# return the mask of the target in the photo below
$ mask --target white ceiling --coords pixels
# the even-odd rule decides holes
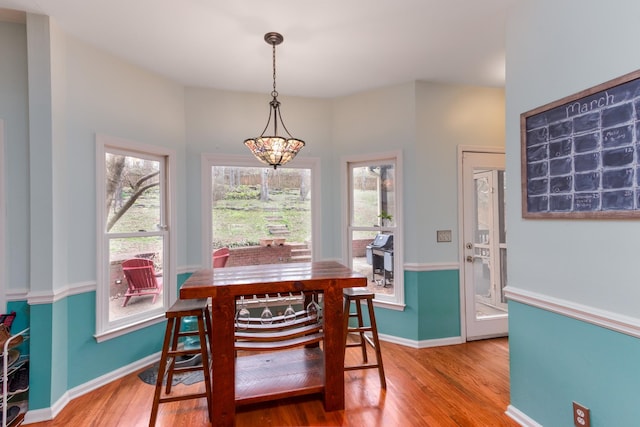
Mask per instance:
[[[505,22],[507,10],[516,0],[161,0],[0,0],[0,8],[14,9],[49,15],[64,31],[127,60],[187,85],[254,92],[270,92],[272,83],[271,47],[262,38],[267,31],[281,32],[285,40],[277,49],[277,89],[281,94],[317,97],[333,97],[415,80],[445,82],[501,87],[504,83]]]

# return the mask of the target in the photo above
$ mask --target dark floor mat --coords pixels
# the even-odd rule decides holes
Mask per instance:
[[[194,372],[190,372],[174,374],[172,382],[172,385],[182,384],[187,385],[191,385],[203,381],[204,379],[202,371],[196,371]],[[157,379],[159,363],[155,363],[154,365],[138,374],[138,377],[144,382],[155,386]],[[193,359],[184,361],[178,364],[181,366],[192,366],[200,362],[200,357]],[[166,384],[166,373],[163,382],[163,384]]]

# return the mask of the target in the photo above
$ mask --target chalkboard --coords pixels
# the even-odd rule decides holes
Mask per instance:
[[[640,70],[610,81],[522,114],[521,121],[522,217],[528,218],[640,218]]]

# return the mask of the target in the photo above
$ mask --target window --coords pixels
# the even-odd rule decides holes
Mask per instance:
[[[141,327],[163,316],[170,303],[171,290],[175,288],[174,270],[170,234],[171,227],[169,212],[170,200],[168,192],[170,153],[156,147],[147,146],[106,136],[97,136],[98,250],[97,325],[97,337],[99,341],[115,336],[137,327]]]
[[[212,157],[203,155],[203,188],[207,189],[207,195],[203,200],[203,229],[210,238],[203,244],[204,264],[211,267],[213,251],[223,248],[229,248],[230,254],[226,263],[216,265],[232,266],[311,261],[318,245],[313,232],[314,218],[314,200],[318,195],[316,174],[318,169],[316,160],[298,159],[290,166],[275,169],[268,167],[255,167],[256,161],[249,157],[221,156]]]
[[[348,190],[347,199],[344,204],[347,208],[346,217],[346,235],[344,252],[347,256],[350,267],[366,276],[368,280],[368,288],[376,294],[376,301],[380,303],[404,304],[404,297],[402,251],[401,213],[402,199],[401,160],[400,152],[376,156],[345,158],[343,169],[346,173],[345,181]]]

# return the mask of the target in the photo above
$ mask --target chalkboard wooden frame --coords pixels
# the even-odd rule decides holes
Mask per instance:
[[[640,218],[640,69],[617,78],[521,114],[521,166],[522,218],[613,219]]]

